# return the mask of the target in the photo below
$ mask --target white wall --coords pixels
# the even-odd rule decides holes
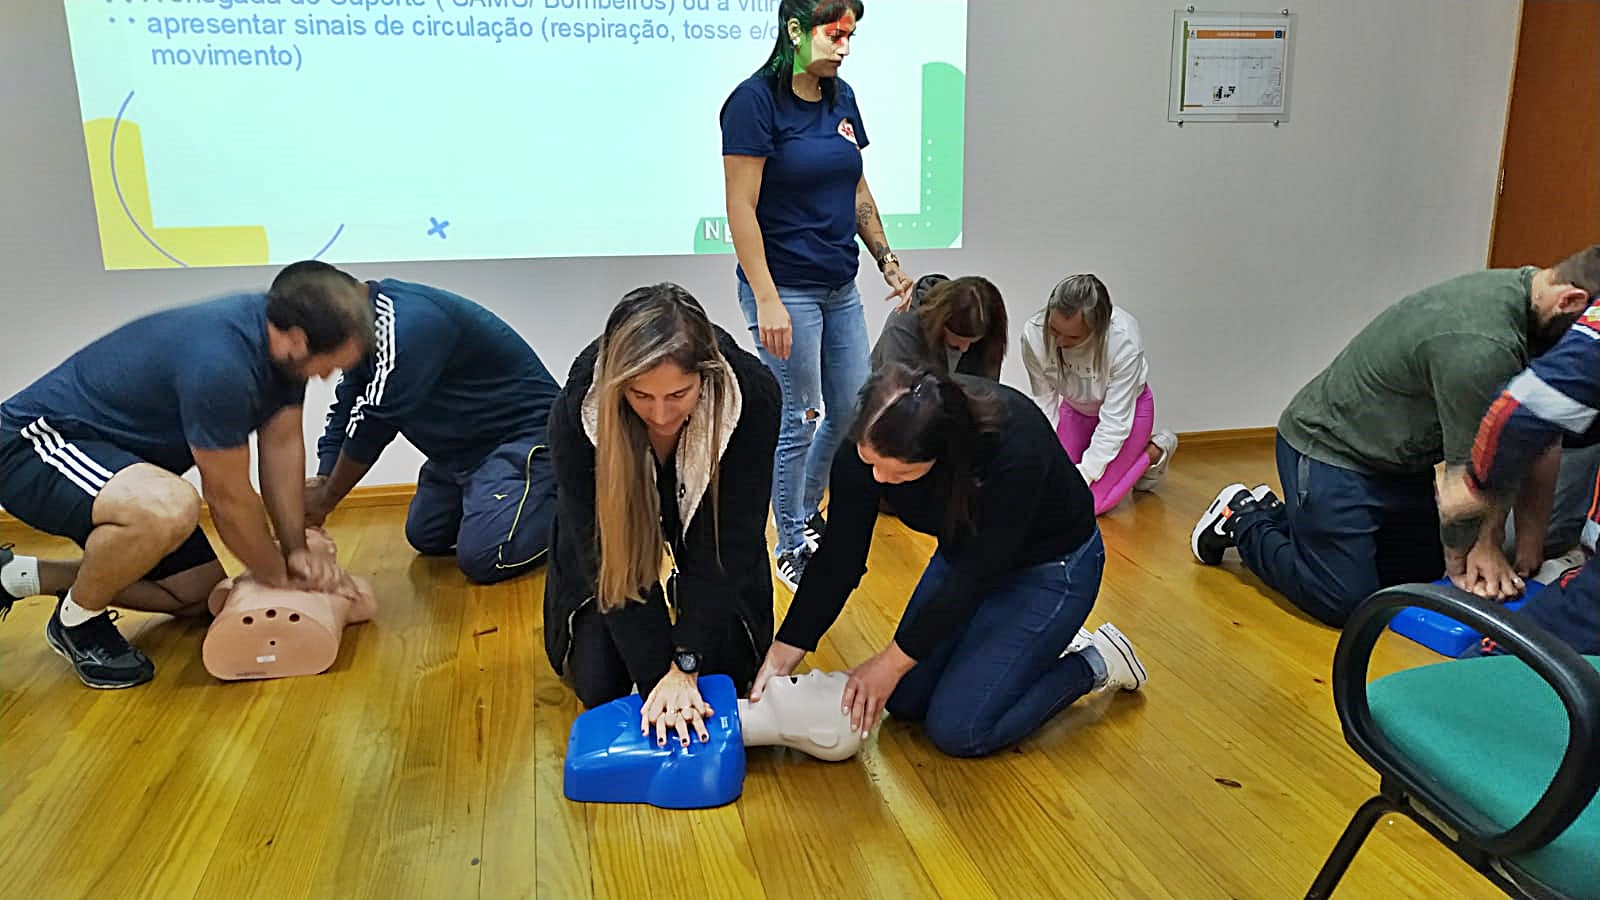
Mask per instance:
[[[1019,325],[1064,273],[1095,270],[1144,325],[1161,425],[1181,431],[1272,425],[1285,400],[1378,310],[1414,287],[1484,264],[1518,18],[1518,0],[1308,0],[1293,7],[1300,17],[1288,125],[1169,125],[1166,112],[1172,0],[1035,0],[1025,3],[973,0],[970,27],[965,249],[904,254],[909,272],[983,273],[999,284]],[[92,337],[151,308],[269,283],[268,268],[105,273],[101,264],[64,18],[60,4],[15,0],[0,17],[0,397],[8,396]],[[732,258],[677,257],[405,264],[350,267],[358,277],[392,276],[439,284],[485,303],[523,332],[559,378],[623,291],[643,283],[669,279],[686,285],[730,331],[743,326],[733,295]],[[412,482],[420,456],[397,444],[380,462],[367,483]],[[873,335],[885,316],[869,262],[862,281]],[[308,410],[308,442],[314,440],[329,388],[314,389]],[[870,31],[870,9],[856,54],[895,37]],[[1007,381],[1026,384],[1014,347],[1007,361]],[[869,122],[874,98],[861,98]]]

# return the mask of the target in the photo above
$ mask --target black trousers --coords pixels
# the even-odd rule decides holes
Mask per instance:
[[[572,644],[567,664],[566,678],[585,707],[591,708],[628,695],[634,687],[634,682],[600,612],[592,604],[575,614],[572,624]],[[736,617],[730,617],[718,640],[702,650],[701,674],[724,674],[732,679],[740,696],[746,694],[762,661],[743,622]],[[656,683],[638,684],[639,695],[648,697]]]

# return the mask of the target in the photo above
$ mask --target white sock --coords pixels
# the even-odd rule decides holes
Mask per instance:
[[[70,628],[79,626],[97,616],[105,613],[104,609],[93,611],[85,609],[74,602],[70,590],[62,602],[59,609],[59,616],[63,625]]]
[[[17,555],[0,570],[0,588],[13,597],[22,598],[34,596],[41,593],[38,575],[38,561],[36,557]]]

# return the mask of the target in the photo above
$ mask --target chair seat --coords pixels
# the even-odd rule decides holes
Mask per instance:
[[[1569,737],[1568,715],[1552,688],[1532,669],[1515,657],[1505,656],[1445,662],[1402,671],[1376,680],[1368,686],[1369,705],[1375,721],[1398,750],[1435,778],[1439,785],[1471,804],[1481,814],[1503,829],[1517,823],[1541,797],[1556,772]],[[1541,849],[1510,859],[1516,866],[1551,887],[1573,897],[1600,900],[1600,801],[1597,797],[1559,838]],[[1600,657],[1585,657],[1599,670]]]

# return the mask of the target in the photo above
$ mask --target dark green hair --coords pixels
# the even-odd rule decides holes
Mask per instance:
[[[775,95],[782,101],[789,102],[793,95],[792,81],[797,48],[791,42],[787,27],[790,20],[797,20],[802,30],[808,33],[815,27],[835,23],[849,13],[859,22],[865,14],[862,0],[784,0],[779,5],[778,32],[772,52],[757,74],[770,78]],[[820,80],[824,99],[831,106],[836,96],[837,88],[834,78],[825,78]]]

